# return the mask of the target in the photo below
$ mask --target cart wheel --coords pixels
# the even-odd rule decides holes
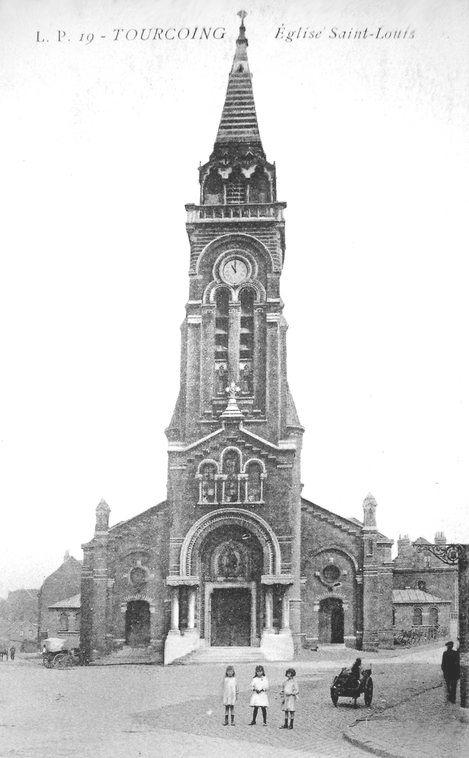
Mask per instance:
[[[365,705],[369,707],[370,706],[372,702],[373,692],[373,682],[371,678],[371,676],[367,681],[366,686],[365,684],[364,699]]]
[[[47,668],[51,668],[51,664],[49,659],[47,658],[49,657],[43,657],[42,662],[43,666]]]
[[[55,668],[63,669],[67,666],[68,662],[68,655],[64,653],[65,654],[60,654],[54,657],[53,666]]]
[[[338,699],[338,695],[334,687],[331,687],[330,693],[332,702],[335,707],[337,707]]]

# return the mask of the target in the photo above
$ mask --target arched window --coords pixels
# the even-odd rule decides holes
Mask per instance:
[[[246,502],[253,503],[258,503],[263,502],[263,488],[265,475],[264,475],[261,463],[257,461],[251,461],[246,468]]]
[[[223,204],[224,200],[223,183],[221,176],[216,169],[212,169],[208,177],[206,178],[203,190],[203,202],[208,205]]]
[[[249,184],[249,201],[252,203],[266,203],[271,201],[270,184],[267,176],[264,170],[258,167],[251,178]]]
[[[434,607],[431,607],[429,613],[429,625],[433,627],[437,627],[438,626],[439,616],[438,608]]]
[[[254,341],[254,301],[255,297],[252,289],[246,288],[240,293],[241,316],[240,351],[239,349],[240,382],[241,394],[246,395],[253,395],[253,363]]]
[[[69,629],[69,621],[68,614],[64,611],[60,613],[59,620],[59,627],[60,631],[68,631]]]
[[[215,317],[215,386],[216,394],[220,396],[225,396],[225,390],[228,383],[227,361],[228,359],[228,324],[229,292],[225,289],[221,289],[216,293],[215,304],[216,302]]]
[[[223,473],[224,477],[223,482],[223,501],[226,503],[236,503],[240,502],[240,456],[239,452],[233,449],[227,451],[223,458]]]
[[[394,606],[392,609],[392,622],[393,628],[396,624],[396,610]]]
[[[206,463],[201,464],[198,477],[199,481],[199,504],[211,504],[217,502],[216,481],[217,468],[215,463]]]
[[[413,626],[421,626],[422,624],[422,617],[423,619],[422,609],[419,607],[414,607],[413,610]]]

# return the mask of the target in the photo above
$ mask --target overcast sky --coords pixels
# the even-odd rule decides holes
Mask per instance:
[[[66,549],[81,558],[81,543],[92,538],[95,506],[103,496],[111,506],[112,524],[135,515],[166,498],[166,428],[178,393],[180,326],[188,293],[189,244],[186,237],[184,203],[198,201],[198,163],[207,160],[215,140],[237,33],[239,2],[152,0],[51,1],[1,0],[0,9],[2,229],[0,297],[2,369],[0,375],[0,493],[2,508],[0,539],[0,595],[21,586],[37,586],[60,563]],[[287,201],[286,252],[282,291],[288,323],[289,381],[305,432],[303,459],[304,496],[342,515],[361,518],[363,497],[371,490],[378,502],[378,527],[395,540],[400,533],[430,538],[442,529],[450,540],[469,541],[469,404],[467,219],[468,133],[468,3],[463,1],[275,2],[250,0],[246,25],[260,131],[268,159],[277,162],[278,199]],[[125,39],[127,29],[203,27],[226,27],[222,39],[153,40]],[[400,39],[376,39],[387,31],[401,31]],[[341,33],[359,30],[362,39],[341,39]],[[306,28],[322,34],[314,39],[301,37]]]

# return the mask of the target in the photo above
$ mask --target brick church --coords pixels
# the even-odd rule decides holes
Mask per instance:
[[[287,383],[286,330],[280,286],[285,250],[283,211],[287,205],[277,199],[275,165],[266,158],[259,133],[247,52],[243,13],[219,128],[211,157],[199,170],[200,203],[186,205],[190,254],[189,289],[182,338],[179,396],[168,430],[168,499],[137,516],[109,527],[110,507],[103,501],[97,506],[95,536],[84,547],[81,586],[81,644],[96,654],[118,653],[120,649],[144,648],[153,659],[167,663],[210,647],[251,647],[268,660],[290,660],[301,645],[340,643],[367,650],[393,646],[393,596],[394,566],[391,556],[392,541],[377,531],[375,499],[370,495],[363,502],[363,521],[341,517],[302,498],[301,472],[302,427]]]

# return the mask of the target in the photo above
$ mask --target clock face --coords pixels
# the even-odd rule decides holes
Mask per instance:
[[[246,262],[242,259],[234,257],[236,258],[231,258],[222,265],[221,270],[221,276],[226,283],[233,285],[239,284],[247,279],[249,275],[249,271]]]

